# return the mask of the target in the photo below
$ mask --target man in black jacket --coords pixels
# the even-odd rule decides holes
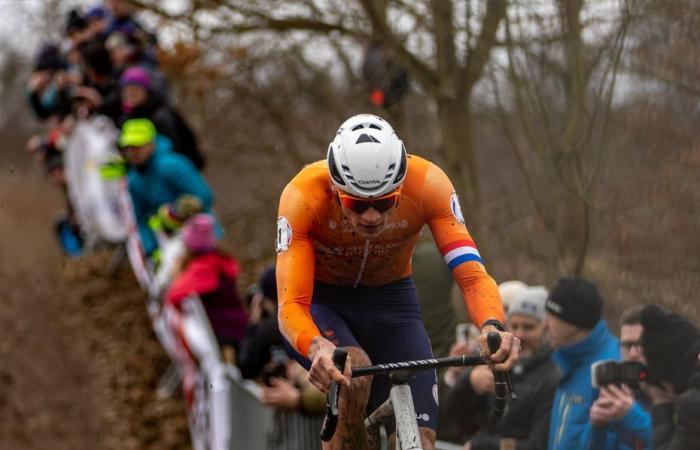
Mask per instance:
[[[700,332],[694,324],[679,315],[665,311],[655,305],[648,305],[642,310],[641,319],[644,330],[642,336],[642,348],[647,361],[648,373],[648,382],[642,383],[642,387],[652,401],[652,420],[653,424],[652,441],[654,450],[681,450],[700,449],[700,359]]]
[[[529,287],[514,298],[508,310],[506,327],[521,341],[520,359],[512,371],[513,380],[518,399],[510,404],[503,418],[495,424],[488,424],[475,434],[463,447],[467,450],[545,449],[547,444],[551,406],[557,385],[558,377],[557,369],[551,360],[551,351],[544,342],[544,321],[547,290],[542,287]],[[482,397],[484,418],[490,409],[491,395],[494,391],[493,373],[488,367],[478,366],[463,374],[448,395],[446,407],[454,410],[455,405],[467,405],[476,396]]]

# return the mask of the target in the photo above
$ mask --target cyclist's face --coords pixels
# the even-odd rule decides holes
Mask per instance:
[[[544,326],[543,322],[532,316],[519,314],[513,314],[508,318],[507,325],[508,330],[521,341],[521,345],[520,356],[525,357],[530,356],[540,348],[543,339],[544,331]]]
[[[355,230],[362,236],[368,238],[378,237],[384,230],[392,209],[386,211],[381,213],[371,207],[361,213],[357,213],[345,207],[342,207],[343,212]]]
[[[642,353],[641,342],[641,337],[643,329],[641,324],[636,324],[632,325],[622,325],[620,335],[620,339],[621,353],[623,361],[635,361],[645,363],[644,357]]]

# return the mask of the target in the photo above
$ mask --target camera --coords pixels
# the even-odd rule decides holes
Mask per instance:
[[[591,369],[591,378],[593,387],[598,388],[612,384],[620,385],[625,384],[633,389],[638,389],[640,381],[646,380],[647,374],[646,367],[642,363],[635,361],[626,361],[622,362],[613,360],[601,360],[592,364]]]

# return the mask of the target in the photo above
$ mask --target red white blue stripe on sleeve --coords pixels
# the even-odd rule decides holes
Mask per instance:
[[[473,241],[469,240],[458,240],[439,248],[450,270],[454,270],[457,266],[470,261],[474,261],[483,265],[480,255]]]

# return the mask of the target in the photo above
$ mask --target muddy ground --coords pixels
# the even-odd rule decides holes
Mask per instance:
[[[62,208],[61,195],[37,174],[17,173],[11,169],[0,174],[0,447],[4,450],[81,450],[116,449],[141,450],[190,449],[190,444],[182,398],[161,399],[156,396],[155,387],[167,364],[167,359],[151,331],[145,308],[144,298],[126,264],[109,274],[110,250],[79,260],[66,259],[59,252],[52,235],[51,224]]]

